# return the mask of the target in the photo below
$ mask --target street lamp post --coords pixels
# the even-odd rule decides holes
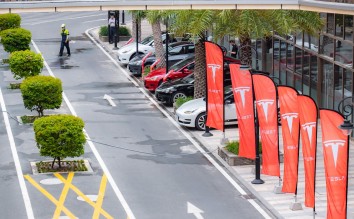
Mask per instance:
[[[353,97],[347,97],[340,101],[340,102],[338,105],[338,110],[344,117],[345,118],[344,121],[339,127],[345,135],[350,136],[354,127],[350,120],[347,118],[353,115]],[[352,102],[348,103],[345,103],[346,100],[350,100]]]

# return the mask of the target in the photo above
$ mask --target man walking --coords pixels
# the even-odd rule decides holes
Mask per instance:
[[[235,42],[235,40],[230,40],[229,43],[230,43],[232,48],[231,49],[230,53],[231,57],[236,58],[237,56],[238,51],[238,47]]]
[[[68,57],[69,56],[71,56],[69,44],[69,31],[66,29],[65,24],[62,24],[61,27],[61,44],[59,56],[62,56],[63,55],[64,45],[66,48]]]
[[[109,26],[109,43],[112,44],[114,40],[115,32],[115,19],[114,15],[111,15],[111,16],[108,22]]]

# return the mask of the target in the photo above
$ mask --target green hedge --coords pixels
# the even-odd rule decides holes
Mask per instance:
[[[18,28],[20,27],[21,21],[21,17],[17,14],[8,13],[6,14],[0,14],[0,32],[7,29]]]
[[[25,108],[31,110],[31,111],[36,110],[39,116],[43,116],[43,111],[46,109],[56,109],[60,108],[62,101],[62,84],[61,80],[50,76],[32,76],[34,77],[29,77],[25,79],[22,83],[20,87],[22,95]]]
[[[41,55],[42,54],[37,54],[34,52],[27,50],[23,51],[16,51],[11,53],[9,57],[9,65],[10,69],[14,75],[14,78],[17,79],[25,78],[38,75],[42,70],[43,66],[43,59]]]
[[[193,97],[189,97],[185,98],[177,98],[177,101],[176,99],[175,105],[177,109],[183,104],[191,100],[193,100]]]
[[[233,153],[237,155],[239,154],[239,141],[230,141],[226,146],[226,148],[228,151]],[[259,153],[262,154],[262,144],[263,143],[259,142]]]
[[[51,116],[43,117],[35,120],[33,128],[35,133],[35,139],[37,143],[37,147],[39,148],[41,156],[48,156],[54,158],[52,166],[53,166],[55,159],[58,159],[60,166],[60,159],[63,159],[67,157],[76,157],[80,156],[84,154],[84,144],[86,143],[86,139],[84,133],[83,134],[84,122],[80,118],[70,115],[53,115]]]
[[[30,45],[31,39],[31,32],[25,29],[21,28],[13,28],[15,29],[10,29],[4,30],[0,32],[1,39],[1,43],[2,43],[6,52],[11,52],[23,50],[30,50],[29,43]]]
[[[119,36],[130,36],[130,33],[128,28],[124,26],[120,26],[119,29]],[[102,36],[108,36],[108,26],[101,26],[99,31],[99,35]]]

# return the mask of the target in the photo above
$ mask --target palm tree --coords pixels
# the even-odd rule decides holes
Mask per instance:
[[[138,42],[142,41],[141,40],[141,20],[145,18],[146,16],[146,11],[141,11],[138,10],[134,11],[130,11],[132,14],[132,35],[135,40],[136,38],[136,27],[138,24]]]

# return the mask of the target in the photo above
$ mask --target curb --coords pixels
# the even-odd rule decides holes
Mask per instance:
[[[211,151],[206,147],[204,146],[203,142],[198,139],[194,134],[187,129],[183,127],[184,130],[189,133],[192,138],[197,142],[211,155],[222,165],[222,167],[226,168],[231,175],[232,176],[238,181],[238,183],[256,198],[263,206],[265,211],[275,218],[280,218],[280,219],[284,218],[284,217],[280,215],[278,211],[274,209],[274,207],[267,202],[262,196],[260,196],[258,192],[251,186],[241,177],[239,175],[236,171],[232,169],[232,167],[227,164],[217,153],[215,155],[215,151]],[[97,39],[95,35],[92,32],[94,28],[88,32],[95,40],[98,43],[110,54],[111,54],[115,53],[112,51],[107,47],[105,47],[101,40]],[[173,119],[175,115],[170,111],[164,105],[159,102],[158,101],[159,106],[163,109],[164,109]],[[134,77],[131,78],[139,85],[139,87],[147,91],[140,80],[138,80]],[[152,98],[156,100],[157,100],[154,95],[150,92],[146,93]],[[130,82],[129,78],[128,79]]]

